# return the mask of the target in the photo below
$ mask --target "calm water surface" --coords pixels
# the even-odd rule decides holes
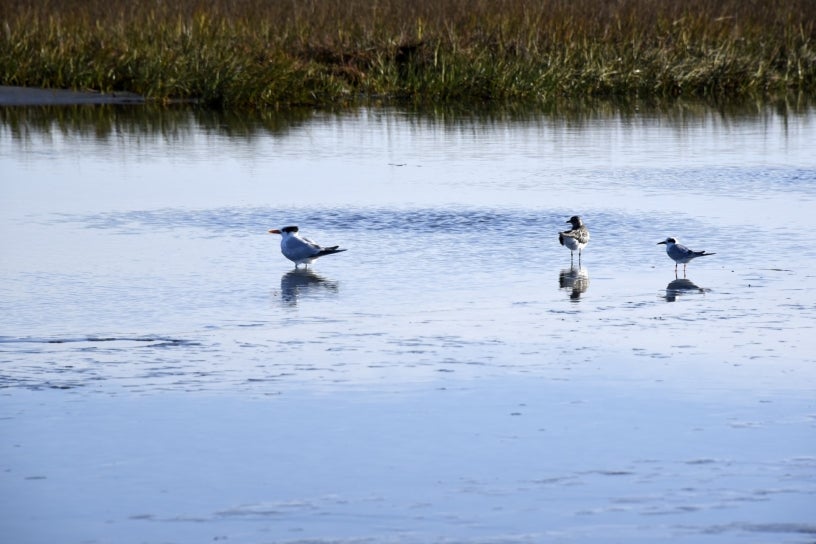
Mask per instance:
[[[53,542],[55,535],[69,535],[67,542],[196,542],[221,539],[233,542],[596,542],[621,541],[736,542],[813,542],[816,493],[816,245],[816,114],[813,110],[726,112],[688,105],[661,112],[601,109],[569,115],[432,115],[380,109],[260,120],[191,112],[105,109],[0,109],[0,241],[0,380],[6,445],[0,447],[3,486],[1,528],[21,542]],[[296,272],[267,230],[293,224],[315,241],[349,249]],[[579,268],[556,238],[570,215],[581,214],[593,234]],[[696,260],[678,277],[660,242],[668,236],[717,255]],[[73,493],[86,498],[85,509],[72,504]]]

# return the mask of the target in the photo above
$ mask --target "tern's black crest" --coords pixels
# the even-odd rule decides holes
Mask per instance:
[[[298,226],[286,226],[281,229],[282,232],[293,233],[295,233],[299,231],[299,230]]]

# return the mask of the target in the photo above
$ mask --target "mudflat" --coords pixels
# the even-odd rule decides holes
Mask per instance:
[[[144,98],[138,94],[128,92],[102,93],[94,91],[79,91],[59,89],[46,89],[29,87],[7,86],[0,86],[0,106],[34,106],[57,105],[106,104],[137,104],[144,103]]]

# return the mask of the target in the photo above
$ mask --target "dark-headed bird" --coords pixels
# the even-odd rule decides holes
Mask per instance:
[[[572,224],[572,229],[570,230],[559,232],[559,241],[561,245],[567,247],[571,253],[571,263],[573,258],[573,252],[577,250],[579,253],[579,266],[580,266],[582,250],[588,243],[590,239],[590,233],[580,216],[573,216],[565,222]]]

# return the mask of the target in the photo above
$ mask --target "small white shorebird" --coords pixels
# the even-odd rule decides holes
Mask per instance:
[[[304,264],[307,267],[316,259],[323,256],[346,251],[346,249],[339,249],[339,246],[324,247],[298,234],[299,228],[296,226],[287,226],[280,229],[272,229],[267,232],[274,234],[279,234],[282,236],[281,243],[281,253],[288,259],[294,262],[297,269],[300,264]]]
[[[572,224],[572,229],[570,230],[559,232],[559,241],[561,245],[567,247],[571,252],[571,263],[573,258],[573,252],[577,250],[579,253],[579,266],[580,266],[582,250],[588,243],[590,239],[590,233],[580,216],[573,216],[565,222]]]
[[[708,253],[705,251],[694,251],[679,243],[675,237],[669,237],[665,240],[660,242],[657,245],[666,244],[666,253],[675,263],[675,271],[677,275],[677,267],[680,263],[684,264],[684,276],[686,271],[686,267],[689,262],[695,258],[703,256],[713,255],[716,253]]]

